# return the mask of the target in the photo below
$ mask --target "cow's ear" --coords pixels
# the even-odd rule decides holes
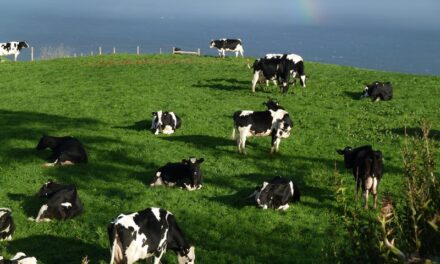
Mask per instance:
[[[336,149],[336,151],[338,154],[343,155],[344,154],[344,150],[340,150]]]
[[[198,162],[199,164],[203,162],[204,162],[204,158],[201,158],[197,160],[197,164]]]
[[[187,163],[188,165],[188,160],[182,159],[182,163],[186,165]]]
[[[152,112],[152,116],[156,116],[157,114],[157,112]]]

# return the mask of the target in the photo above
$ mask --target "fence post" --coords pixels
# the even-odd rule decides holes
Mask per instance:
[[[31,50],[31,61],[34,61],[34,48],[32,45]]]
[[[93,56],[93,51],[91,51],[91,56]]]
[[[200,56],[201,55],[200,48],[198,48],[197,51],[198,56]]]
[[[99,55],[102,55],[102,49],[100,45],[99,50]]]
[[[162,48],[159,49],[159,54],[162,54]]]
[[[78,57],[77,56],[76,52],[75,54],[74,52],[74,58]]]
[[[137,46],[137,55],[141,54],[140,53],[139,46]]]
[[[116,49],[117,48],[113,47],[113,54],[116,54]]]
[[[175,47],[172,47],[172,54],[176,53],[175,52]]]

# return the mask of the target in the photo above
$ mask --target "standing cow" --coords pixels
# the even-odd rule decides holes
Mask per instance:
[[[380,82],[376,81],[371,84],[366,86],[364,89],[364,94],[360,97],[362,98],[367,97],[371,97],[372,101],[377,101],[382,100],[384,101],[391,100],[393,96],[393,88],[391,83],[389,82]]]
[[[280,108],[276,110],[271,109],[264,111],[254,111],[244,110],[235,112],[233,115],[234,129],[233,127],[232,138],[236,139],[239,153],[245,154],[245,145],[247,137],[258,136],[272,136],[272,142],[271,153],[278,152],[281,139],[289,137],[293,124],[288,112]],[[238,137],[236,137],[236,132],[238,132]]]
[[[191,264],[195,263],[195,258],[194,247],[189,244],[185,238],[172,213],[160,208],[148,208],[141,211],[129,214],[121,214],[112,222],[108,226],[108,232],[111,250],[111,255],[110,264],[131,264],[139,260],[154,257],[154,264],[159,264],[162,256],[169,248],[176,253],[179,264]]]
[[[218,40],[211,40],[210,44],[210,48],[217,48],[218,50],[219,56],[224,58],[225,56],[225,52],[228,51],[235,52],[237,58],[239,54],[243,57],[244,57],[244,51],[241,40],[239,39],[220,39]]]
[[[0,56],[14,55],[14,61],[16,61],[18,56],[23,48],[28,48],[29,46],[27,42],[26,41],[22,41],[18,42],[16,41],[12,41],[14,42],[0,43]]]
[[[152,132],[156,135],[160,133],[160,132],[164,134],[171,134],[175,132],[175,130],[181,127],[181,118],[179,117],[173,112],[161,111],[161,110],[156,112],[152,112],[153,120],[150,128]]]
[[[362,188],[364,200],[364,207],[368,209],[368,200],[369,192],[371,192],[374,198],[374,208],[376,208],[377,202],[377,192],[383,173],[383,168],[382,153],[379,151],[374,151],[370,145],[367,145],[353,149],[349,146],[337,151],[337,153],[344,156],[344,161],[346,169],[351,169],[356,182],[356,198],[358,195],[360,185]]]
[[[266,54],[264,58],[270,59],[271,58],[283,58],[283,57],[293,62],[293,68],[291,71],[292,77],[295,82],[296,75],[297,76],[298,76],[300,80],[300,83],[302,87],[306,87],[306,80],[307,78],[305,74],[304,65],[304,61],[302,57],[296,54],[291,53],[293,54]]]
[[[256,60],[253,65],[253,74],[254,74],[252,82],[252,92],[255,92],[255,88],[257,83],[261,78],[262,74],[266,80],[272,80],[278,83],[282,92],[287,94],[289,85],[289,81],[291,73],[294,69],[295,65],[293,61],[289,60],[284,56],[280,58],[276,57],[268,58],[261,58]]]

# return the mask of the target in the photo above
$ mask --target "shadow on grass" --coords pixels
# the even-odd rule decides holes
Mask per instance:
[[[239,80],[233,78],[225,79],[219,78],[215,78],[213,79],[200,81],[196,84],[192,85],[192,87],[205,88],[209,88],[215,90],[230,91],[245,90],[250,90],[251,84],[251,80],[247,81]]]
[[[359,100],[363,99],[361,97],[362,93],[358,92],[356,92],[344,91],[344,95],[354,100]],[[367,99],[366,97],[365,99]]]
[[[421,138],[423,137],[423,133],[421,128],[417,127],[411,127],[407,128],[403,127],[404,128],[397,128],[390,130],[394,133],[403,136],[407,135],[411,137],[417,137]],[[438,130],[431,129],[428,136],[432,139],[437,140],[437,141],[440,140],[440,131]]]
[[[83,257],[87,256],[91,263],[97,263],[100,261],[110,259],[108,250],[95,245],[83,242],[79,239],[65,238],[48,235],[39,235],[10,241],[7,247],[9,252],[23,252],[27,255],[36,257],[39,262],[49,263],[80,264]]]
[[[35,194],[33,195],[29,195],[18,193],[9,193],[7,194],[9,198],[13,201],[19,202],[25,213],[27,217],[36,217],[39,211],[39,210],[43,203],[41,198],[36,195],[38,191],[39,190],[35,190]]]
[[[144,120],[138,121],[131,125],[125,126],[114,126],[111,128],[125,129],[137,131],[146,131],[151,132],[151,130],[150,129],[152,120],[146,120],[148,119]]]
[[[231,139],[224,137],[218,137],[206,135],[186,135],[182,136],[178,136],[160,137],[161,139],[172,142],[181,142],[186,144],[190,144],[197,148],[204,149],[215,149],[219,150],[220,147],[229,146],[235,146],[235,141]],[[233,153],[235,151],[229,151],[222,148],[221,151],[224,151]]]

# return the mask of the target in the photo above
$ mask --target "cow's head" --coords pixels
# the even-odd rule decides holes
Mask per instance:
[[[28,48],[29,46],[27,42],[25,41],[20,41],[17,48],[19,51],[23,48]]]
[[[272,99],[270,99],[266,102],[263,102],[263,106],[264,105],[269,109],[267,110],[271,110],[276,111],[280,109],[283,110],[285,109],[281,106],[279,104],[276,100]]]
[[[215,48],[216,46],[216,42],[213,40],[211,40],[210,44],[210,48]]]
[[[257,206],[263,208],[263,209],[267,209],[268,207],[268,203],[270,202],[271,198],[268,193],[270,192],[264,191],[267,187],[270,184],[267,182],[262,182],[264,183],[260,186],[257,186],[255,189],[255,200],[257,204]]]
[[[39,142],[36,147],[37,150],[43,150],[49,147],[54,147],[53,143],[50,137],[46,135],[44,135],[40,138]]]
[[[376,81],[371,84],[366,84],[366,85],[364,89],[364,93],[361,98],[364,97],[368,97],[372,95],[374,91],[377,87],[380,84],[378,83],[380,82]]]
[[[276,128],[276,136],[280,138],[288,138],[290,135],[291,130],[293,126],[293,122],[290,118],[289,114],[286,113],[283,117],[283,118],[278,121]]]
[[[178,264],[194,264],[195,262],[195,250],[194,246],[192,246],[188,248],[190,249],[179,251],[177,252]]]
[[[182,163],[186,165],[191,175],[191,182],[190,186],[185,186],[188,187],[186,188],[191,190],[200,189],[202,186],[203,175],[200,168],[200,164],[204,161],[204,158],[198,159],[194,158],[196,157],[191,157],[187,160],[182,160]]]
[[[59,190],[64,186],[49,179],[40,189],[37,194],[40,197],[48,197],[55,192]]]
[[[348,146],[343,149],[336,150],[338,154],[343,155],[344,157],[344,161],[346,169],[347,168],[352,168],[353,166],[354,161],[353,148],[349,146]]]
[[[156,112],[152,112],[152,115],[153,117],[151,129],[153,133],[158,134],[162,126],[162,116],[163,112],[162,111],[158,111]]]

